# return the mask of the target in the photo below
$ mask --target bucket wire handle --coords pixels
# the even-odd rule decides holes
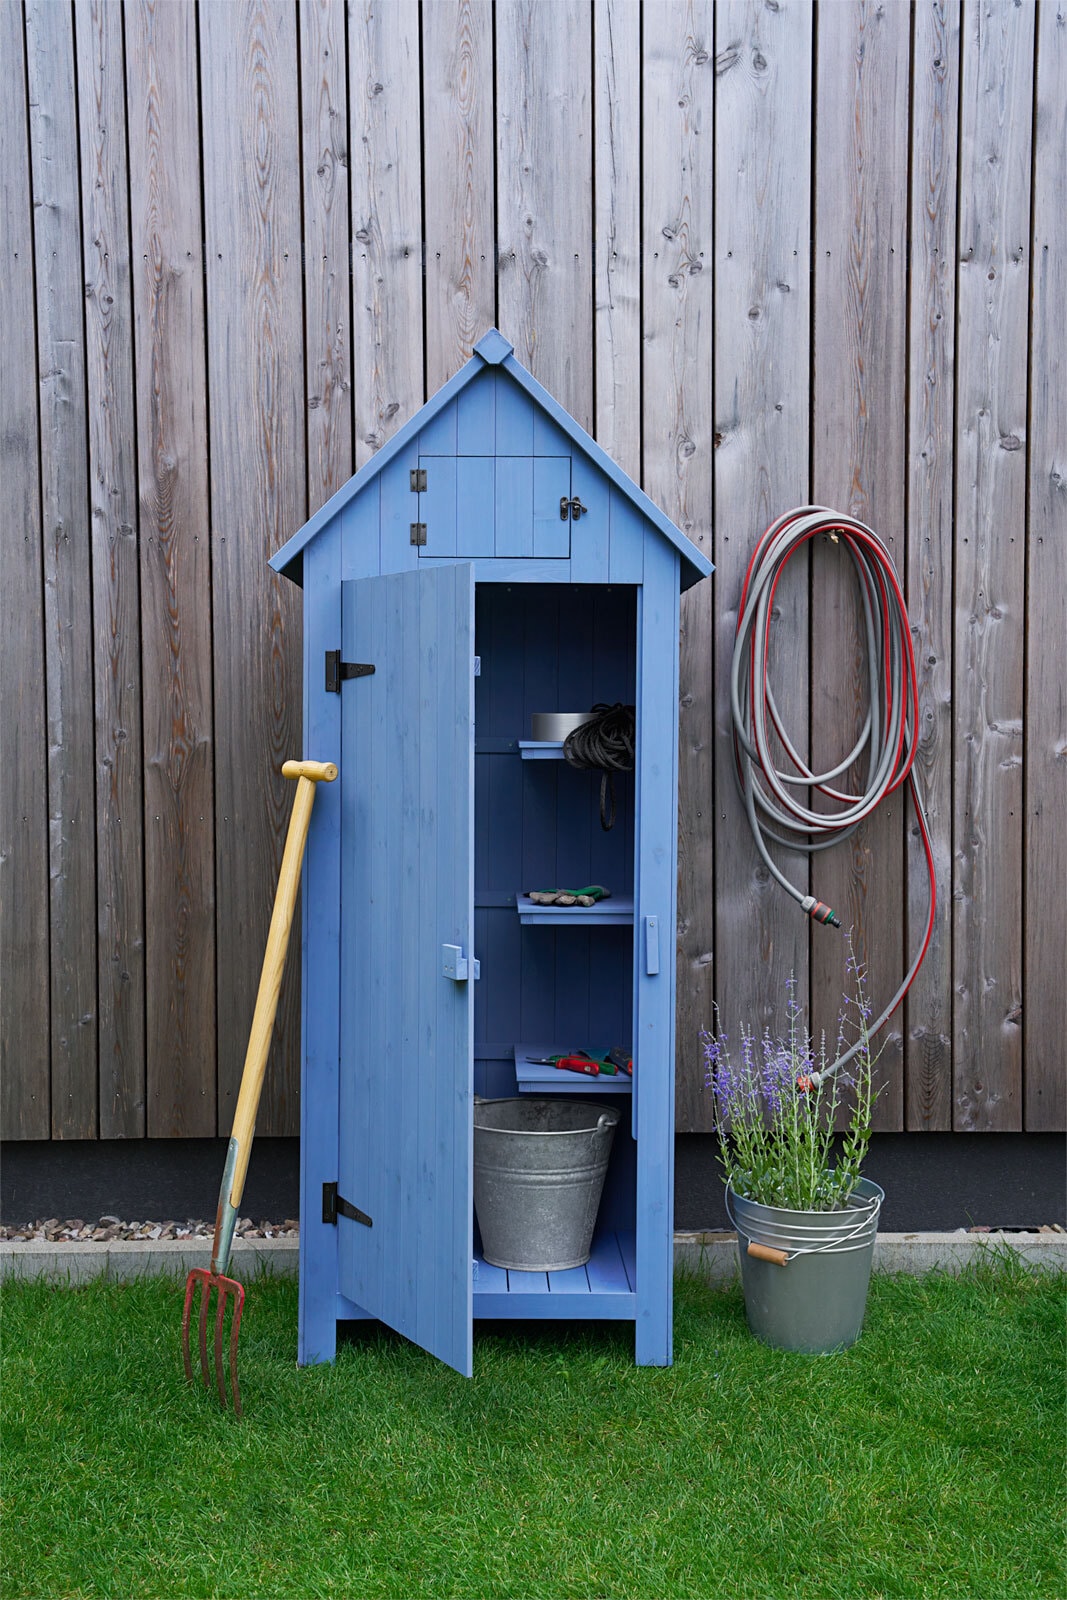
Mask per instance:
[[[730,1207],[730,1191],[728,1186],[725,1193],[725,1208],[729,1219],[740,1236],[748,1240],[746,1253],[756,1258],[765,1260],[784,1267],[798,1256],[819,1253],[837,1247],[857,1237],[870,1223],[879,1210],[881,1201],[879,1195],[874,1195],[866,1207],[867,1214],[849,1232],[829,1238],[825,1243],[814,1246],[798,1246],[787,1252],[755,1242],[740,1226]]]

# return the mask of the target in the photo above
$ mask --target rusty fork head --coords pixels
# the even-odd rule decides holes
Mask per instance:
[[[201,1291],[198,1319],[201,1378],[208,1389],[213,1385],[208,1350],[208,1330],[209,1308],[212,1290],[216,1290],[217,1298],[214,1320],[214,1380],[221,1406],[225,1410],[227,1403],[227,1390],[223,1356],[224,1328],[227,1306],[232,1304],[229,1345],[229,1387],[235,1416],[241,1418],[242,1410],[237,1373],[237,1345],[245,1294],[244,1287],[237,1280],[205,1268],[194,1268],[188,1273],[182,1325],[182,1341],[185,1372],[190,1383],[195,1381],[190,1350],[190,1327],[193,1303],[198,1284]]]

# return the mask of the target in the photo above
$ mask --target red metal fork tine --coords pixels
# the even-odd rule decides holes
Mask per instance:
[[[230,1359],[230,1382],[232,1401],[236,1418],[243,1416],[237,1374],[237,1354],[238,1338],[245,1297],[244,1287],[234,1280],[234,1286],[236,1291],[231,1320]]]
[[[215,1357],[215,1377],[221,1407],[225,1410],[227,1402],[222,1350],[223,1340],[223,1331],[227,1294],[223,1286],[224,1280],[219,1279],[217,1283],[217,1309],[215,1323],[214,1353]]]
[[[197,1282],[195,1271],[191,1271],[187,1278],[182,1324],[182,1343],[184,1366],[187,1379],[191,1384],[194,1380],[194,1376],[191,1361],[189,1336],[192,1302]]]
[[[199,1321],[199,1342],[202,1380],[206,1386],[210,1386],[211,1380],[207,1344],[207,1321],[213,1277],[204,1269],[200,1269],[202,1288]]]

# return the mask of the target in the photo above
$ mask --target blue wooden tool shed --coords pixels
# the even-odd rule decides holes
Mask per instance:
[[[332,1359],[338,1321],[376,1317],[465,1374],[471,1374],[473,1318],[607,1318],[633,1321],[638,1364],[672,1362],[674,996],[679,592],[711,572],[711,564],[516,360],[511,344],[491,329],[461,371],[277,553],[270,565],[304,587],[304,722],[306,755],[338,762],[341,781],[318,792],[304,874],[300,1363]],[[527,1093],[608,1095],[622,1110],[588,1267],[557,1273],[507,1272],[482,1260],[472,1212],[473,1096]],[[636,770],[618,778],[615,826],[601,828],[599,775],[565,765],[561,746],[532,741],[532,714],[620,702],[636,706]],[[633,1052],[633,1079],[589,1079],[533,1060],[583,1048],[595,1054],[617,1045]],[[597,883],[611,894],[590,908],[535,905],[527,891]]]

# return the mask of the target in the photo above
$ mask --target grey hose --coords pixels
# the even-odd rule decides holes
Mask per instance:
[[[793,884],[769,854],[768,841],[812,855],[849,838],[887,795],[908,780],[926,854],[930,884],[930,908],[924,942],[900,989],[869,1032],[879,1029],[904,997],[926,953],[933,926],[936,899],[932,850],[913,774],[918,701],[911,631],[904,598],[890,553],[872,528],[824,507],[810,506],[788,512],[767,529],[752,557],[741,598],[730,677],[736,777],[757,852],[772,876],[814,921],[840,927],[840,920],[830,907]],[[768,667],[773,595],[787,562],[819,533],[843,545],[857,578],[863,614],[870,699],[863,726],[851,752],[827,772],[813,773],[787,734],[770,686]],[[866,754],[866,784],[858,796],[840,791],[836,780]],[[836,804],[834,813],[819,812],[793,792],[816,790]],[[784,747],[792,770],[776,767],[772,731]],[[859,1041],[819,1077],[835,1074],[860,1048]]]

